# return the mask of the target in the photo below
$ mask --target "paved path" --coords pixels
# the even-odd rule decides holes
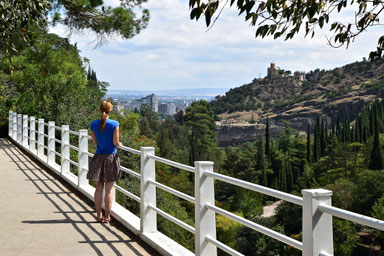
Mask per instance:
[[[96,223],[96,216],[92,206],[81,198],[66,185],[61,184],[56,175],[44,169],[6,139],[0,139],[0,177],[1,182],[0,191],[0,255],[26,255],[30,256],[37,255],[63,255],[67,256],[78,255],[138,255],[142,256],[149,255],[159,255],[133,234],[117,223],[106,224]]]

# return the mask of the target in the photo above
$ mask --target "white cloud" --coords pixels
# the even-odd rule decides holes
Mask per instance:
[[[96,71],[99,79],[110,82],[110,89],[141,89],[145,90],[162,89],[210,87],[236,87],[249,82],[254,78],[265,75],[267,67],[272,60],[279,66],[284,69],[309,71],[318,68],[330,69],[339,66],[367,57],[370,50],[375,49],[377,40],[380,33],[379,28],[371,29],[358,38],[355,43],[351,44],[348,50],[344,48],[335,49],[328,46],[324,31],[319,31],[313,39],[306,38],[301,34],[292,40],[286,41],[281,39],[273,40],[273,38],[255,39],[255,27],[248,26],[243,17],[237,17],[237,11],[232,8],[226,8],[212,29],[206,32],[204,17],[198,22],[189,19],[189,13],[188,0],[151,0],[144,6],[151,11],[151,18],[148,28],[131,40],[124,40],[120,39],[112,40],[101,48],[93,49],[94,44],[90,44],[95,36],[93,32],[82,36],[72,34],[71,41],[76,42],[83,55],[89,58],[93,67]],[[50,30],[64,36],[65,29],[59,26]],[[335,17],[344,21],[350,18],[343,13]],[[119,5],[119,0],[107,0],[105,4]]]

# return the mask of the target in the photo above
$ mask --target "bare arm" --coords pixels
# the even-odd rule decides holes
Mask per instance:
[[[119,135],[119,126],[115,128],[113,135],[113,143],[115,147],[119,147],[120,146]]]
[[[91,134],[92,140],[94,145],[97,146],[97,140],[95,135],[93,131],[91,129]]]

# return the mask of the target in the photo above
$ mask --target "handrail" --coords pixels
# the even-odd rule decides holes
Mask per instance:
[[[120,169],[125,172],[135,177],[140,179],[141,178],[141,174],[134,172],[134,171],[122,166],[120,166]]]
[[[73,130],[68,130],[69,133],[75,135],[79,136],[79,132],[71,131]]]
[[[77,167],[79,167],[79,164],[76,162],[68,158],[65,158],[65,160],[69,161],[69,162]]]
[[[185,223],[171,215],[156,207],[152,205],[147,206],[165,218],[173,222],[181,227],[194,234],[195,234],[195,228]]]
[[[321,204],[317,207],[321,212],[330,214],[334,216],[360,224],[384,231],[384,221],[373,218],[342,209],[332,206]]]
[[[95,157],[93,156],[95,155],[89,152],[82,152],[82,153],[86,154],[91,157]]]
[[[334,256],[325,252],[322,252],[318,255],[321,256]]]
[[[62,154],[54,150],[50,151],[54,153],[58,156],[62,156],[60,155]]]
[[[118,148],[131,153],[139,155],[141,154],[141,151],[139,150],[134,149],[124,146],[119,146]]]
[[[211,248],[218,248],[232,255],[239,256],[243,255],[216,239],[214,232],[216,228],[215,214],[219,214],[270,237],[302,251],[303,255],[332,256],[332,216],[337,217],[384,231],[384,221],[338,208],[331,205],[332,191],[320,189],[302,190],[303,197],[297,196],[249,182],[214,172],[212,162],[197,162],[196,168],[154,155],[155,148],[143,148],[144,152],[124,146],[118,146],[120,150],[126,151],[140,156],[141,164],[141,174],[120,165],[120,170],[139,179],[141,188],[140,197],[115,184],[115,189],[134,200],[140,203],[140,229],[136,228],[138,222],[132,222],[128,218],[127,212],[119,213],[122,209],[118,207],[115,214],[122,219],[122,223],[129,227],[132,223],[134,231],[145,236],[150,233],[158,232],[156,225],[156,215],[158,214],[196,235],[196,250],[200,256],[212,256]],[[38,155],[37,159],[64,177],[74,186],[89,197],[92,198],[90,186],[85,175],[88,170],[89,159],[84,154],[93,157],[92,153],[88,152],[88,141],[79,141],[78,147],[69,144],[69,137],[66,132],[62,142],[54,136],[48,136],[41,128],[41,122],[37,123],[35,119],[31,119],[29,123],[32,127],[26,126],[26,117],[20,120],[20,114],[10,111],[8,135],[13,141],[34,155]],[[303,243],[287,236],[223,209],[215,206],[214,195],[214,180],[218,180],[253,191],[299,205],[303,207]],[[195,181],[194,197],[172,188],[156,181],[156,168],[155,161],[200,175]],[[195,228],[160,209],[156,205],[156,188],[161,189],[195,205]],[[53,144],[45,145],[45,139],[41,135],[62,144],[64,147],[61,153],[57,152]],[[79,151],[79,162],[70,159],[70,148]],[[79,176],[70,173],[70,164],[79,167]],[[147,237],[158,247],[162,247],[164,239],[159,243]],[[52,153],[61,157],[61,167]],[[71,134],[80,136],[80,133],[70,130],[64,130]],[[91,139],[92,137],[85,132],[81,136]],[[174,255],[173,248],[166,255]],[[321,230],[315,229],[315,225],[322,226]],[[209,243],[208,251],[203,245]],[[56,129],[63,130],[58,126],[52,126]],[[33,136],[28,137],[28,130]],[[39,130],[34,129],[38,123]],[[171,246],[178,246],[174,242]],[[44,149],[48,150],[47,156]],[[44,123],[47,127],[50,123]],[[34,139],[38,135],[38,140]],[[71,174],[68,179],[67,174]]]
[[[56,142],[61,144],[62,142],[62,141],[55,138],[50,138],[50,140],[54,140]]]
[[[141,198],[128,191],[116,184],[114,184],[114,186],[117,190],[121,192],[127,196],[140,203],[141,200],[139,199]]]
[[[207,235],[206,240],[214,245],[219,248],[231,255],[236,256],[246,256],[238,252],[230,247],[215,239],[213,239]]]
[[[66,144],[66,146],[71,147],[69,148],[73,149],[77,151],[79,151],[79,148],[70,144]]]
[[[205,206],[206,208],[211,210],[224,216],[242,224],[254,230],[262,233],[277,240],[289,245],[300,250],[303,248],[302,243],[296,240],[282,234],[273,230],[248,220],[232,213],[215,206],[207,203]]]
[[[158,182],[153,180],[150,180],[149,183],[153,184],[159,188],[163,189],[163,190],[168,192],[183,199],[192,203],[195,203],[195,198],[193,198],[193,197],[181,192],[169,187]]]
[[[280,199],[296,204],[303,206],[303,199],[300,197],[296,196],[283,192],[273,189],[259,185],[249,182],[238,179],[228,176],[213,172],[205,172],[204,175],[209,176],[219,180],[251,190],[257,192],[274,197]]]
[[[153,155],[148,155],[149,158],[168,165],[181,169],[194,173],[196,168],[189,166],[173,161],[160,157]]]

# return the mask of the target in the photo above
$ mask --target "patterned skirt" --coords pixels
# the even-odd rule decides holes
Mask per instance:
[[[87,174],[87,179],[92,180],[104,182],[117,181],[120,176],[120,160],[118,154],[95,154],[92,159],[90,163],[89,170]]]

